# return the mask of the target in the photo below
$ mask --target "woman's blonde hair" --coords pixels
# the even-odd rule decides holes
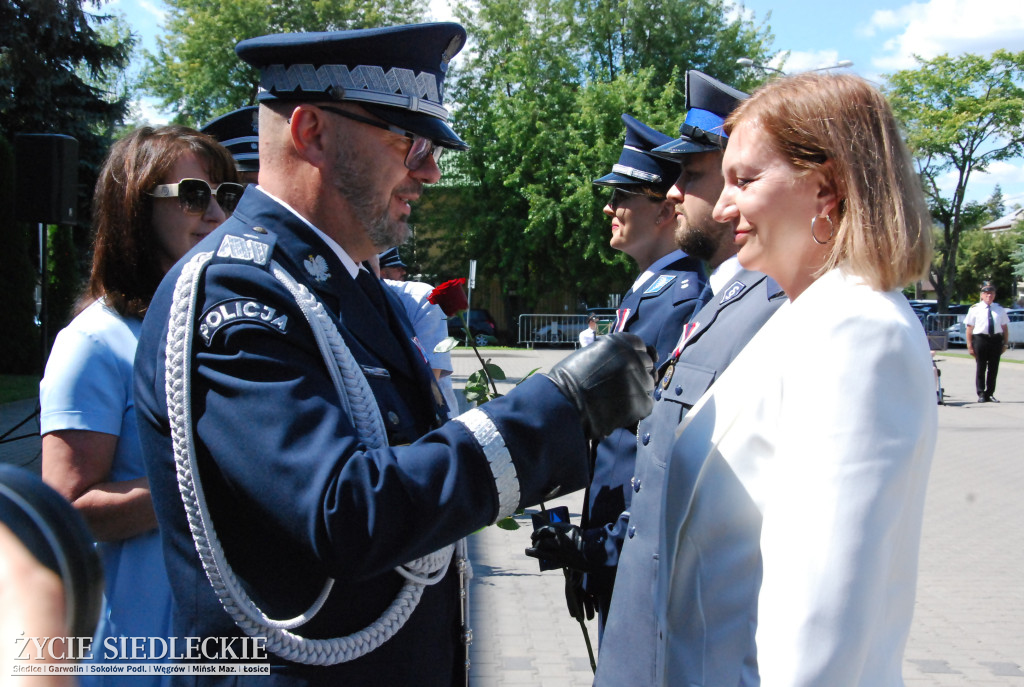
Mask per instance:
[[[835,225],[834,241],[822,272],[840,266],[866,280],[875,289],[885,291],[897,289],[922,277],[931,259],[931,222],[912,160],[903,142],[894,116],[882,93],[858,76],[843,74],[807,73],[773,80],[756,91],[735,110],[724,125],[728,134],[740,123],[751,123],[767,134],[770,146],[799,170],[818,171],[833,185],[840,200],[837,209],[832,215]]]

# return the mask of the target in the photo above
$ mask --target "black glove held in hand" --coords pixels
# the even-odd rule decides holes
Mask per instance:
[[[564,522],[556,522],[536,528],[531,536],[532,547],[525,549],[525,555],[543,560],[556,566],[587,572],[592,572],[601,566],[601,561],[592,560],[598,556],[587,556],[588,547],[584,532],[577,526]],[[603,551],[598,541],[595,546],[589,547],[592,552]]]
[[[601,440],[616,428],[630,426],[649,414],[653,406],[652,392],[654,387],[653,367],[657,354],[635,335],[626,333],[615,333],[598,337],[594,343],[575,352],[558,363],[546,374],[566,397],[573,401],[582,416],[583,428],[589,439]]]
[[[592,620],[595,615],[595,609],[594,598],[584,590],[583,585],[584,574],[577,571],[565,570],[565,597],[570,616],[579,621]]]

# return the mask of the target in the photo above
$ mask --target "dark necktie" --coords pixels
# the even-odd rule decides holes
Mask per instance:
[[[989,335],[995,336],[996,332],[996,327],[992,313],[991,306],[987,306],[988,315],[988,319]]]
[[[712,300],[713,296],[713,291],[709,280],[705,285],[703,289],[698,298],[702,304],[706,304]]]
[[[356,282],[362,289],[381,316],[386,317],[387,310],[385,303],[385,297],[382,291],[382,286],[379,278],[364,269],[360,269],[356,277]]]

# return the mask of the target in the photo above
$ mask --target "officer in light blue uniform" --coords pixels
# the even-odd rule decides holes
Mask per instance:
[[[631,505],[608,530],[610,536],[604,548],[618,547],[617,573],[594,684],[609,687],[655,683],[657,614],[654,598],[663,497],[664,467],[678,427],[684,416],[786,298],[777,284],[761,273],[743,269],[738,263],[731,224],[716,223],[710,216],[722,188],[721,158],[727,139],[720,127],[745,94],[693,69],[686,74],[687,113],[678,137],[654,149],[653,153],[679,163],[682,171],[667,197],[675,202],[681,221],[676,240],[683,249],[706,262],[712,270],[706,293],[708,300],[683,328],[670,355],[660,359],[653,412],[638,424],[635,471],[630,479]],[[601,551],[587,546],[587,538],[575,528],[550,528],[551,535],[535,543],[538,556],[579,569],[588,569]],[[717,645],[694,648],[713,657]],[[700,611],[695,609],[694,622],[701,622]]]
[[[192,660],[219,663],[266,652],[270,676],[210,675],[175,677],[177,684],[345,685],[466,685],[466,645],[472,638],[461,596],[467,565],[457,541],[520,508],[586,485],[588,444],[651,410],[652,364],[641,340],[626,334],[605,337],[502,397],[446,423],[432,375],[402,309],[361,263],[405,238],[410,203],[441,176],[435,162],[442,149],[468,147],[449,126],[441,97],[444,71],[466,40],[461,25],[444,23],[337,32],[264,36],[238,44],[239,57],[260,69],[260,187],[248,187],[233,215],[167,273],[145,317],[136,360],[136,406],[149,479],[174,595],[174,626],[179,654],[193,644]]]
[[[666,193],[679,175],[679,163],[652,155],[650,150],[673,139],[623,113],[626,132],[622,153],[610,173],[592,182],[597,186],[611,188],[612,196],[604,211],[611,221],[611,246],[631,256],[637,263],[641,273],[622,300],[614,330],[638,335],[665,360],[671,353],[684,326],[702,303],[699,299],[706,281],[701,261],[677,248],[675,238],[677,223],[674,203],[666,199]],[[599,631],[603,631],[614,583],[620,535],[612,530],[620,514],[629,507],[631,491],[628,483],[633,474],[636,449],[635,427],[618,429],[596,447],[592,480],[587,492],[581,522],[581,545],[587,549],[590,563],[584,580],[574,570],[571,584],[566,586],[570,613],[581,606],[587,610],[596,607],[599,615]]]
[[[713,270],[708,282],[714,295],[687,324],[672,354],[660,361],[654,411],[639,424],[637,436],[639,442],[635,475],[631,478],[632,501],[619,529],[626,532],[619,560],[619,570],[595,684],[606,687],[628,684],[655,684],[658,609],[653,606],[664,497],[664,468],[682,418],[786,299],[777,283],[760,273],[741,268],[736,257],[732,225],[715,223],[705,211],[714,206],[722,187],[721,156],[728,139],[721,128],[725,118],[747,95],[693,69],[686,74],[687,115],[680,129],[681,137],[656,149],[655,153],[680,162],[684,171],[669,196],[677,201],[685,220],[705,215],[710,220],[700,227],[695,221],[680,230],[680,244],[707,260]],[[713,669],[720,636],[706,646],[693,648],[707,678],[706,686],[722,684]],[[694,607],[693,622],[712,622]]]

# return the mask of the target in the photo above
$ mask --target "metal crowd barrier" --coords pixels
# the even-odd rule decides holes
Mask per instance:
[[[568,315],[548,314],[524,314],[519,316],[518,327],[518,343],[532,347],[536,344],[571,344],[578,347],[578,338],[581,331],[586,328],[587,315],[577,314]]]
[[[930,348],[936,351],[942,351],[947,349],[950,343],[966,345],[962,321],[965,315],[951,314],[929,314],[922,320],[928,337]]]

